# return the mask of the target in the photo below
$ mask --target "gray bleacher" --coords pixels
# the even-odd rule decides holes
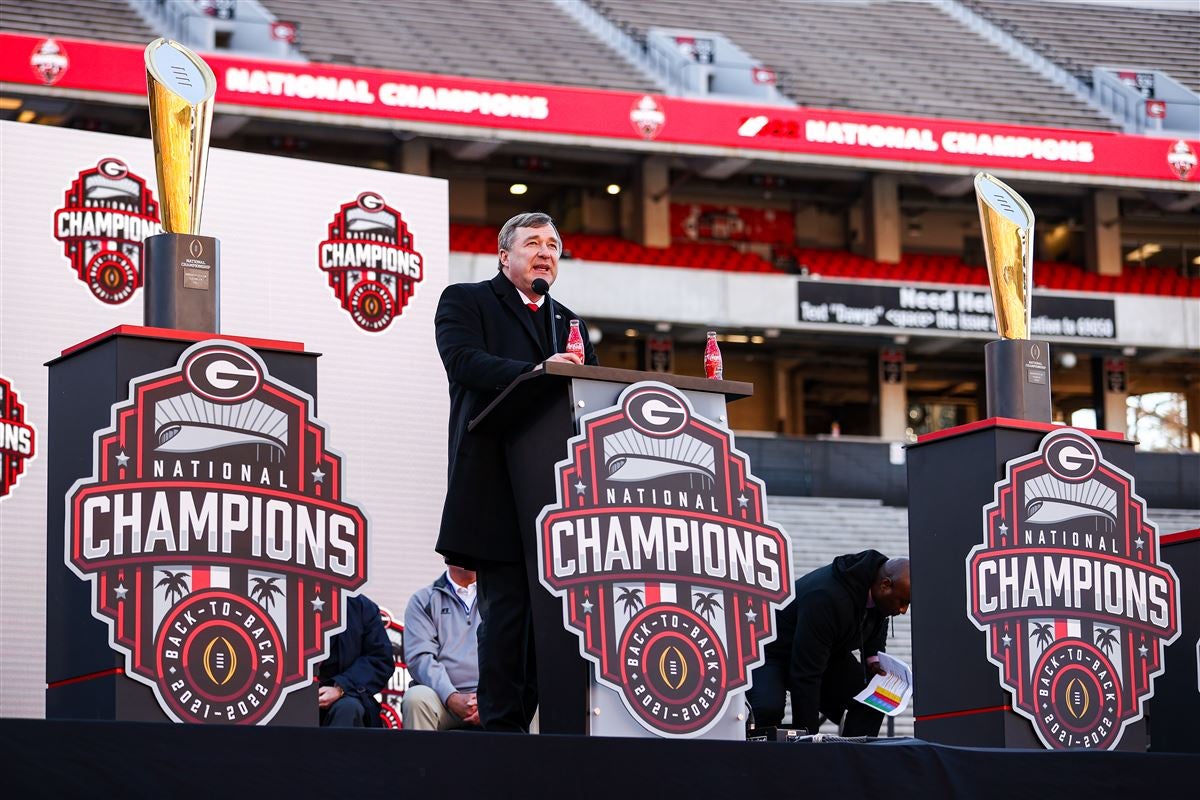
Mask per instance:
[[[404,0],[398,3],[375,0],[342,0],[336,3],[318,3],[307,0],[261,0],[261,4],[282,20],[299,22],[299,49],[309,60],[399,70],[506,80],[639,91],[657,91],[652,82],[580,26],[550,0]]]
[[[1117,127],[1083,101],[982,38],[933,4],[904,0],[860,0],[851,3],[832,0],[782,0],[772,3],[741,3],[734,6],[700,0],[589,0],[590,4],[626,30],[643,34],[652,27],[718,31],[778,73],[780,91],[805,106],[1107,130]]]
[[[149,27],[125,0],[0,0],[0,30],[15,32],[80,38],[145,45],[157,38],[159,34]]]
[[[830,563],[837,555],[873,548],[891,557],[908,555],[907,509],[885,506],[876,500],[786,497],[770,496],[767,502],[768,518],[785,529],[792,537],[794,566],[797,578]],[[908,615],[893,617],[893,628],[886,650],[911,665],[912,661],[911,625]],[[911,736],[913,732],[912,705],[895,718],[894,731],[896,736]],[[836,733],[836,726],[826,722],[822,732]],[[886,733],[886,724],[880,735]]]
[[[879,501],[869,500],[770,496],[767,502],[768,518],[785,529],[792,538],[794,564],[797,577],[830,563],[836,556],[872,548],[891,556],[908,555],[908,520],[906,508],[884,506]],[[1200,509],[1150,509],[1147,516],[1158,525],[1160,535],[1180,531],[1200,528]],[[888,651],[912,665],[912,643],[910,619],[907,614],[893,618],[894,628],[888,644]],[[912,705],[895,719],[895,735],[910,737],[913,733]],[[822,732],[836,733],[835,727],[827,722]],[[983,641],[981,637],[979,656],[983,658]]]
[[[1163,71],[1195,92],[1200,92],[1200,3],[1193,4],[1189,11],[1134,4],[1104,4],[1050,0],[959,0],[965,5],[1090,85],[1094,66],[1138,67]]]

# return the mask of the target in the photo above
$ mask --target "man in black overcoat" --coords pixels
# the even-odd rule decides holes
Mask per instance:
[[[791,694],[793,724],[817,734],[820,714],[838,723],[846,715],[840,731],[845,736],[878,736],[883,713],[853,700],[873,674],[883,674],[876,655],[885,649],[889,617],[908,612],[911,592],[908,558],[888,558],[874,549],[837,557],[833,562],[796,580],[796,598],[776,615],[777,639],[765,647],[765,662],[753,673],[753,687],[747,694],[757,726],[779,725],[783,717],[785,691]],[[852,651],[860,652],[861,662]]]
[[[336,727],[377,727],[381,725],[379,703],[374,696],[384,688],[396,670],[391,642],[382,621],[378,605],[364,595],[351,595],[346,598],[346,628],[331,640],[328,658],[319,665],[317,672],[319,684],[318,697],[320,725]]]
[[[506,465],[503,433],[468,432],[468,424],[516,378],[546,361],[581,363],[577,356],[564,352],[574,312],[532,288],[537,279],[553,285],[563,244],[551,218],[544,213],[527,213],[511,218],[498,235],[499,271],[488,281],[450,285],[443,293],[435,316],[437,346],[448,375],[450,399],[448,487],[436,550],[453,564],[477,571],[481,625],[478,634],[480,671],[478,694],[480,722],[486,731],[527,731],[537,703],[530,601],[530,577],[526,570],[526,551],[534,546],[533,531],[518,531],[516,509]],[[586,364],[597,364],[585,326],[581,322]]]

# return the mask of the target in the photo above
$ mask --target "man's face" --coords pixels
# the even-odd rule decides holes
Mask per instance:
[[[499,257],[503,271],[511,282],[528,297],[537,297],[531,286],[534,280],[542,277],[550,286],[554,283],[557,273],[561,244],[557,231],[553,226],[547,225],[540,227],[520,227],[516,229],[511,250],[500,250]]]
[[[895,579],[884,577],[877,582],[873,592],[875,603],[880,612],[888,616],[894,616],[900,614],[906,614],[910,606],[911,594],[910,580],[907,574],[903,574]]]

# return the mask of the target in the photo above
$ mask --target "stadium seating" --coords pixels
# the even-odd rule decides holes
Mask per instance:
[[[1200,92],[1200,51],[1195,44],[1200,38],[1200,8],[1194,4],[1190,11],[1161,8],[1074,2],[1046,2],[1042,0],[959,0],[965,5],[1090,85],[1094,66],[1133,67],[1162,70],[1195,92]]]
[[[740,252],[736,247],[724,244],[678,243],[669,248],[648,248],[617,237],[589,234],[572,234],[566,237],[566,253],[573,258],[591,261],[726,270],[745,272],[775,272],[774,267],[765,259],[753,252]],[[487,226],[452,224],[450,232],[451,251],[477,253],[496,253],[496,228]]]
[[[160,35],[149,27],[125,0],[0,0],[0,29],[17,32],[82,38],[145,45]]]
[[[886,264],[845,251],[793,247],[776,249],[776,256],[786,256],[809,274],[832,278],[868,279],[921,283],[988,285],[986,267],[967,265],[958,255],[905,253],[899,264]],[[571,257],[589,261],[762,273],[780,272],[764,258],[753,252],[741,252],[732,245],[688,242],[674,244],[668,248],[649,248],[617,237],[588,234],[570,234],[566,239],[566,251]],[[1071,264],[1037,262],[1034,266],[1034,285],[1045,289],[1200,297],[1200,278],[1186,278],[1169,269],[1127,265],[1121,276],[1102,276]],[[453,252],[494,253],[496,249],[496,228],[482,225],[450,224],[450,247]]]
[[[807,106],[1091,129],[1115,129],[1114,125],[1079,99],[984,39],[934,5],[894,0],[862,0],[852,3],[829,0],[784,0],[773,4],[740,3],[735,14],[727,6],[702,0],[588,0],[592,5],[624,29],[644,34],[651,27],[718,31],[778,73],[780,90],[800,104]]]
[[[307,0],[262,0],[262,4],[280,19],[299,23],[299,49],[312,61],[461,76],[638,91],[657,91],[654,83],[614,53],[549,0],[456,0],[450,3],[433,0],[410,0],[393,4],[370,0],[340,0],[336,3],[314,3]]]

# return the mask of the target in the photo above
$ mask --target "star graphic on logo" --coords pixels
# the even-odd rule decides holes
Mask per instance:
[[[586,491],[587,485],[580,480],[578,480],[574,485],[577,494],[583,495]]]
[[[752,623],[756,621],[758,614],[752,609],[747,609],[745,615],[747,622]]]
[[[128,590],[122,583],[113,588],[118,600],[124,600],[128,591]]]
[[[1135,541],[1136,546],[1139,550],[1142,549],[1145,543],[1143,538],[1140,535]]]
[[[1140,656],[1145,657],[1148,655],[1148,648],[1143,644],[1138,648],[1138,652]]]
[[[745,508],[748,504],[749,500],[743,493],[738,496],[737,500],[739,507]]]
[[[585,614],[591,612],[594,606],[589,599],[585,599],[581,605],[582,608]]]
[[[325,474],[318,466],[311,474],[312,478],[315,483],[322,483],[325,476]]]
[[[1011,645],[1012,639],[1007,633],[1001,638],[1001,640],[1004,646],[1007,647]]]
[[[310,603],[314,612],[318,612],[322,611],[325,605],[325,601],[319,596],[316,596]]]
[[[1003,519],[998,529],[1001,532],[1002,536],[1006,535],[1008,528]]]
[[[119,467],[127,467],[129,460],[129,455],[128,457],[123,449],[116,457],[116,460]]]

